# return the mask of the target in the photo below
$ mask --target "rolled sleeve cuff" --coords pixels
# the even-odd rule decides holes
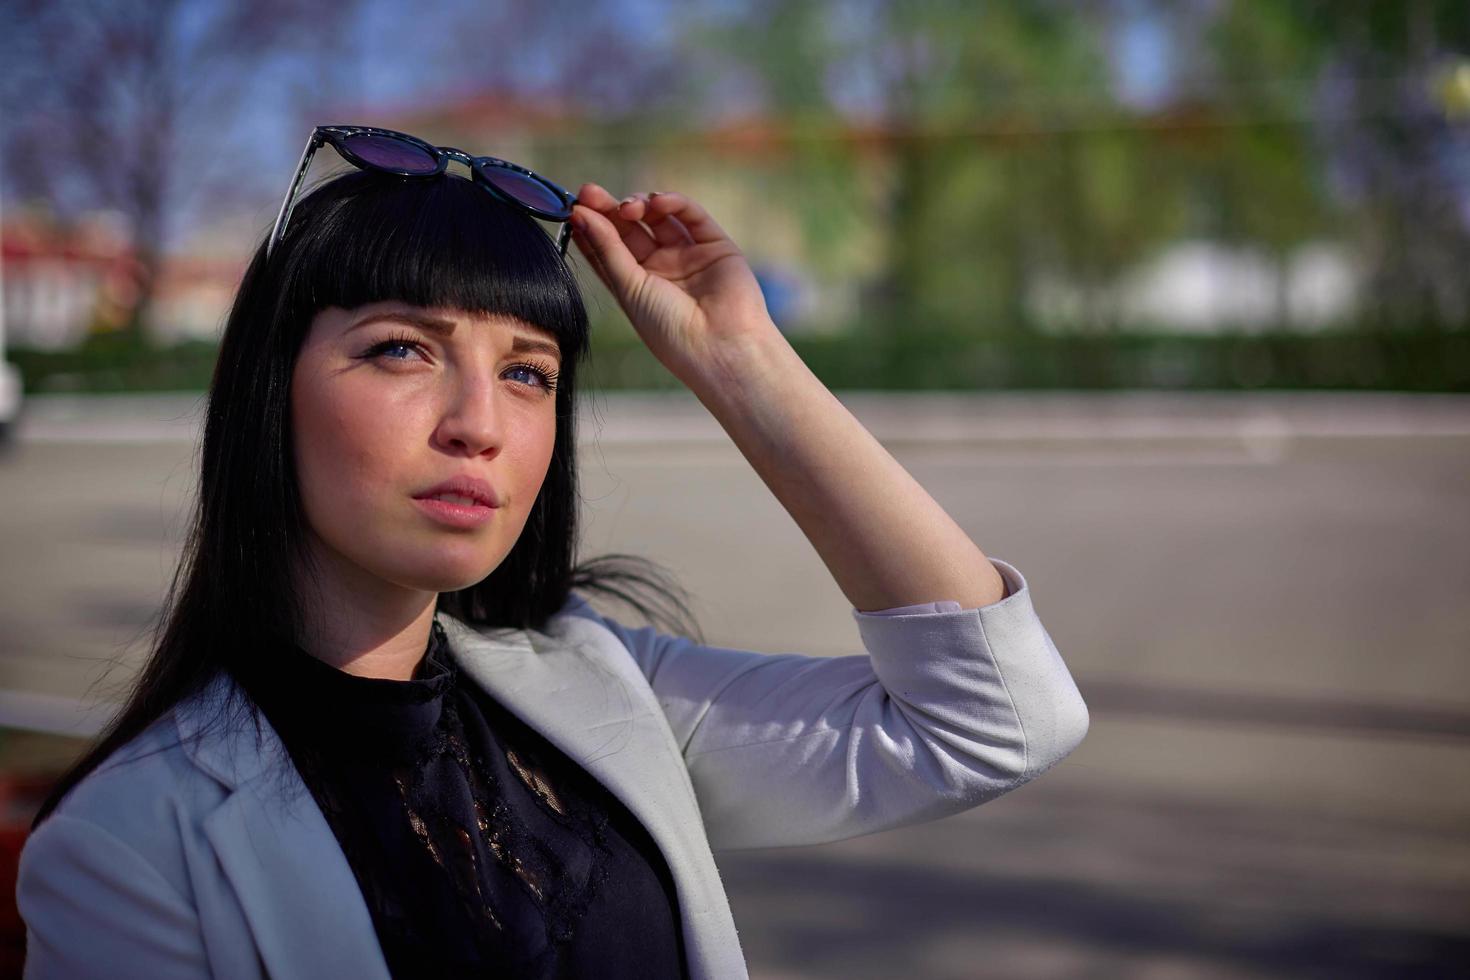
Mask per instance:
[[[965,608],[956,600],[943,599],[930,602],[902,606],[866,612],[853,610],[856,615],[883,617],[908,615],[961,612]],[[1026,587],[1020,572],[1008,563],[992,558],[991,563],[1001,575],[1005,585],[1005,592],[1000,602],[1004,601]]]
[[[977,744],[1005,744],[1008,739],[1024,745],[1023,778],[1031,778],[1057,762],[1079,744],[1089,727],[1088,710],[1068,669],[1034,609],[1028,586],[1020,571],[1000,559],[990,559],[1012,590],[1007,598],[978,609],[887,615],[853,612],[865,648],[885,689],[906,702],[923,706],[928,714],[978,729]]]

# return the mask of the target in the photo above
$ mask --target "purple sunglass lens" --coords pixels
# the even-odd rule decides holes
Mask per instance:
[[[560,213],[566,210],[566,206],[561,198],[550,188],[536,180],[516,172],[497,166],[482,166],[481,170],[496,187],[522,203],[544,212]]]
[[[435,172],[438,167],[437,159],[422,148],[395,138],[370,135],[355,135],[346,138],[345,143],[357,156],[374,165],[405,173],[426,174]]]

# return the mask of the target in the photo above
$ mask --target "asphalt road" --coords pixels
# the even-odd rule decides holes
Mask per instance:
[[[754,976],[767,978],[1448,977],[1470,957],[1470,399],[1448,396],[1014,396],[895,398],[853,395],[842,397],[988,553],[1016,564],[1088,703],[1093,723],[1084,745],[1038,781],[959,817],[820,847],[719,855]],[[108,699],[128,677],[175,558],[194,463],[189,399],[35,404],[0,473],[0,725],[88,724],[69,699]],[[848,604],[792,521],[692,398],[602,398],[582,435],[587,554],[628,550],[664,562],[690,591],[710,643],[824,655],[861,652]],[[40,764],[75,751],[74,740],[12,734],[5,744],[10,765]]]

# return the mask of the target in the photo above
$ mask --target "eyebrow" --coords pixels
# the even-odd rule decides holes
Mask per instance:
[[[452,320],[423,313],[400,311],[393,311],[367,315],[350,325],[348,333],[368,323],[387,320],[405,323],[445,337],[452,335],[457,324]],[[560,359],[561,351],[557,344],[517,333],[512,340],[511,353],[532,352],[545,354]]]

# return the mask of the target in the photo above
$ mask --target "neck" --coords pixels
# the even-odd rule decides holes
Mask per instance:
[[[334,667],[357,676],[398,680],[411,680],[423,657],[428,644],[438,594],[405,588],[363,574],[323,548],[318,548],[318,575],[310,576],[298,573],[299,594],[305,597],[306,625],[298,643],[304,651]]]

